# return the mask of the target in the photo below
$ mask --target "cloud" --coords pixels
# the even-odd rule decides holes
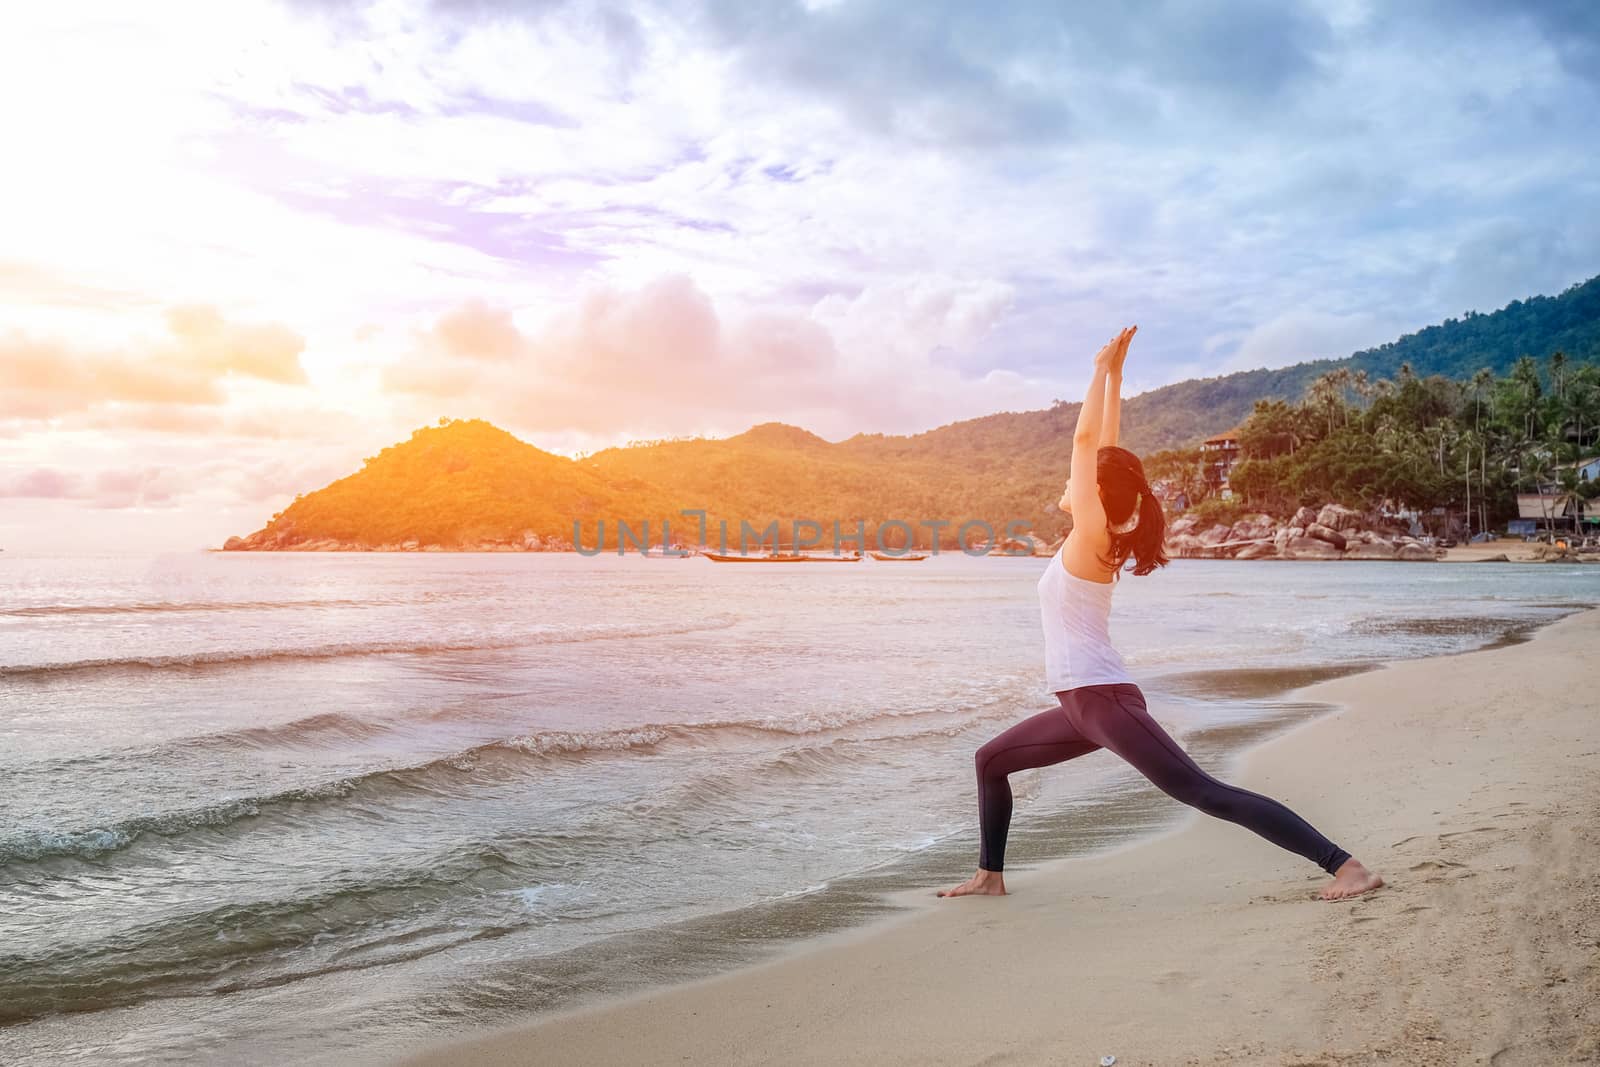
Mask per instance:
[[[15,331],[0,337],[0,418],[47,420],[93,411],[101,422],[116,405],[131,405],[134,421],[155,410],[182,429],[192,429],[204,420],[179,418],[177,408],[221,405],[227,398],[221,384],[235,377],[295,386],[308,381],[298,359],[305,343],[299,335],[279,324],[252,325],[227,322],[213,307],[172,308],[167,317],[168,336],[153,343],[136,344],[119,351],[81,350],[56,340],[43,340]]]
[[[791,0],[713,0],[705,9],[718,45],[735,51],[745,81],[788,89],[828,101],[873,135],[894,134],[943,145],[1010,146],[1035,151],[1050,143],[1080,139],[1103,127],[1095,113],[1116,102],[1118,111],[1155,117],[1162,108],[1201,95],[1214,108],[1271,101],[1317,69],[1317,51],[1328,43],[1328,27],[1314,7],[1306,4],[1243,0],[1197,8],[1180,0],[1155,0],[1112,7],[1068,5],[1038,0],[982,9],[954,0],[907,5],[886,0],[865,0],[808,11]]]
[[[46,468],[37,468],[8,479],[0,478],[0,497],[17,498],[61,499],[74,496],[80,480],[78,473]]]
[[[185,490],[178,473],[171,468],[151,466],[134,468],[114,469],[99,472],[94,479],[90,505],[96,508],[109,510],[138,507],[171,507],[176,505],[178,495]]]
[[[445,314],[434,328],[433,337],[446,354],[470,359],[499,360],[511,358],[518,354],[523,342],[508,310],[490,308],[482,300],[474,300]]]
[[[137,507],[172,507],[185,488],[178,471],[170,467],[146,465],[142,466],[104,469],[97,472],[65,471],[53,468],[36,468],[8,478],[0,473],[0,497],[19,499],[57,500],[77,500],[97,509],[119,509]]]
[[[1402,331],[1395,324],[1382,321],[1369,313],[1342,314],[1305,310],[1287,311],[1249,330],[1238,342],[1223,372],[1282,366],[1310,360],[1339,358],[1393,339]],[[1213,339],[1213,349],[1220,339]]]
[[[1575,218],[1562,225],[1538,226],[1516,218],[1497,219],[1472,227],[1439,270],[1434,282],[1441,296],[1454,309],[1483,311],[1496,307],[1505,293],[1523,291],[1526,295],[1552,294],[1566,287],[1585,266],[1592,263],[1596,242],[1600,240],[1600,218]]]
[[[808,314],[761,310],[722,312],[688,276],[671,275],[628,291],[604,286],[587,291],[574,308],[527,330],[515,328],[511,312],[474,302],[455,309],[417,335],[414,350],[383,371],[383,386],[398,394],[414,394],[506,420],[525,432],[628,435],[739,430],[767,418],[785,418],[843,436],[862,428],[923,429],[931,417],[984,414],[998,404],[1013,405],[1026,385],[1039,404],[1049,399],[1044,387],[1013,374],[966,376],[933,360],[942,349],[963,350],[980,342],[1009,307],[1010,289],[992,282],[927,277],[863,292],[850,299],[826,297]],[[497,357],[485,360],[482,345],[461,343],[487,336]],[[883,335],[895,338],[888,350],[870,350]]]
[[[177,342],[170,349],[158,350],[157,357],[216,376],[233,374],[286,384],[303,384],[308,380],[298,359],[306,344],[298,334],[280,324],[240,324],[226,322],[213,306],[190,306],[170,309],[167,316],[168,328]]]

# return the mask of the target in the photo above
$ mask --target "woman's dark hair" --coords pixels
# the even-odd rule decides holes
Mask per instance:
[[[1110,536],[1109,558],[1103,561],[1113,570],[1120,570],[1130,557],[1134,560],[1133,574],[1145,575],[1170,562],[1164,551],[1165,521],[1161,505],[1148,483],[1140,460],[1134,453],[1119,447],[1101,447],[1097,453],[1097,482],[1105,510]],[[1137,508],[1137,522],[1130,531],[1117,532],[1134,519]]]

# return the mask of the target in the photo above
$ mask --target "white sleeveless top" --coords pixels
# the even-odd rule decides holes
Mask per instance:
[[[1066,570],[1063,559],[1064,544],[1048,564],[1038,586],[1045,644],[1046,676],[1050,692],[1057,692],[1086,686],[1132,682],[1121,657],[1109,640],[1109,619],[1114,583],[1102,583],[1077,577]]]

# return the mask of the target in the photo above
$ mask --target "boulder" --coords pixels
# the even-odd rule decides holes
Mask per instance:
[[[1347,544],[1347,539],[1336,530],[1322,523],[1314,523],[1305,530],[1306,537],[1325,542],[1339,550],[1343,550]]]
[[[1492,556],[1479,558],[1476,562],[1494,562],[1501,563],[1510,562],[1509,558],[1506,554],[1503,553]]]
[[[1340,551],[1328,542],[1310,537],[1303,536],[1290,539],[1281,554],[1287,559],[1340,559]]]
[[[1185,533],[1167,539],[1165,547],[1169,557],[1180,558],[1196,558],[1208,551],[1197,536]]]
[[[1040,555],[1045,554],[1045,545],[1043,541],[1036,538],[1030,534],[1025,534],[1017,538],[1002,538],[998,543],[999,554],[1006,555]]]
[[[1413,542],[1413,543],[1398,545],[1395,558],[1404,561],[1433,561],[1437,559],[1435,551],[1429,547]]]
[[[1374,542],[1361,542],[1351,543],[1347,548],[1344,554],[1344,559],[1369,560],[1392,560],[1396,558],[1397,549],[1392,543],[1382,540]]]
[[[1167,530],[1169,535],[1175,537],[1193,532],[1199,521],[1197,517],[1191,515],[1178,518],[1168,525]]]
[[[1340,531],[1357,529],[1363,524],[1361,513],[1341,505],[1331,503],[1326,505],[1318,512],[1317,519],[1318,523],[1331,529]]]
[[[1247,516],[1234,523],[1230,531],[1228,540],[1253,540],[1271,537],[1276,529],[1276,523],[1269,515],[1259,514]]]
[[[1290,526],[1305,528],[1318,521],[1318,512],[1308,506],[1301,506],[1296,512],[1289,522]]]
[[[1266,543],[1257,543],[1244,546],[1240,548],[1234,558],[1241,560],[1272,558],[1277,558],[1278,552],[1272,544]]]
[[[1291,539],[1305,536],[1304,528],[1297,526],[1286,526],[1276,532],[1273,543],[1276,550],[1281,554]]]
[[[297,551],[336,551],[340,549],[340,544],[337,540],[329,538],[320,538],[300,542],[290,547]]]
[[[248,549],[250,547],[243,537],[231,536],[224,542],[223,551],[239,551]]]
[[[1209,548],[1228,540],[1231,529],[1228,525],[1218,524],[1211,527],[1199,535],[1199,540]]]

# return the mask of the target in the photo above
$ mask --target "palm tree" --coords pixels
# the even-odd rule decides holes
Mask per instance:
[[[1596,382],[1593,375],[1581,371],[1572,378],[1566,392],[1566,416],[1575,424],[1575,444],[1581,452],[1585,447],[1585,426],[1592,428],[1600,424],[1600,386]]]
[[[1474,428],[1475,432],[1481,432],[1481,417],[1483,392],[1494,382],[1494,374],[1490,368],[1485,367],[1478,370],[1471,380],[1475,403],[1475,415]]]
[[[1348,428],[1349,407],[1347,400],[1347,392],[1353,383],[1354,379],[1352,371],[1347,367],[1340,367],[1331,373],[1336,392],[1338,406],[1342,415],[1342,425]]]
[[[1536,364],[1531,356],[1523,355],[1515,364],[1510,375],[1510,380],[1515,388],[1521,392],[1524,410],[1524,437],[1528,440],[1534,439],[1534,423],[1537,410],[1537,402],[1542,392]]]
[[[1560,480],[1548,514],[1565,517],[1570,511],[1575,530],[1581,521],[1581,514],[1585,500],[1581,491],[1582,487],[1576,468],[1568,467],[1560,471]]]

